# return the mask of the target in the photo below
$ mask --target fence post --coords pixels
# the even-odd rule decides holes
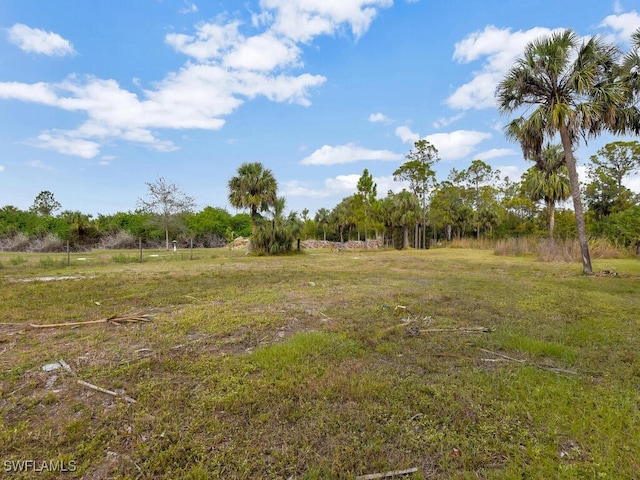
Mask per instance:
[[[69,267],[70,263],[70,248],[69,241],[67,241],[67,264]]]
[[[139,237],[139,260],[141,264],[143,261],[142,243],[142,239],[143,238]]]

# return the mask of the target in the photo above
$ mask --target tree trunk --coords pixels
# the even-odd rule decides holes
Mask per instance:
[[[556,202],[551,199],[547,199],[547,206],[549,218],[549,234],[551,239],[555,238],[554,237],[555,217],[555,203]]]
[[[593,273],[589,251],[586,231],[586,227],[580,192],[579,182],[576,165],[576,161],[572,149],[572,142],[566,125],[561,125],[559,129],[569,175],[570,183],[579,242],[582,256],[583,272],[588,275]]]
[[[166,250],[169,250],[169,230],[165,228],[165,236],[166,246]]]
[[[409,247],[409,229],[407,225],[403,226],[403,244],[402,248],[404,249],[408,249]]]

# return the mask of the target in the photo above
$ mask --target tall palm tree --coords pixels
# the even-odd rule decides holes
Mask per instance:
[[[549,232],[550,238],[553,238],[555,222],[555,207],[557,202],[568,199],[571,194],[568,170],[566,166],[564,153],[560,145],[555,145],[547,144],[535,165],[529,168],[523,176],[523,186],[526,193],[534,202],[544,199],[549,219]]]
[[[237,175],[231,178],[228,183],[229,194],[228,198],[231,205],[236,208],[249,209],[252,223],[252,234],[256,234],[257,222],[260,216],[259,213],[266,211],[276,203],[277,199],[277,182],[270,169],[265,169],[260,162],[255,162],[251,163],[244,163],[238,168]]]
[[[565,30],[531,42],[499,85],[496,92],[499,110],[504,114],[511,114],[531,105],[536,108],[527,116],[516,119],[525,135],[522,144],[525,155],[535,156],[542,150],[544,137],[551,138],[559,133],[566,161],[570,182],[584,272],[592,273],[585,223],[575,159],[573,152],[581,137],[593,137],[605,130],[621,133],[631,128],[636,120],[637,109],[629,104],[634,96],[629,93],[632,87],[623,74],[620,59],[621,55],[617,46],[608,44],[597,37],[582,42],[572,30]]]
[[[407,249],[410,247],[409,238],[409,229],[420,221],[422,209],[417,196],[412,192],[403,190],[394,196],[391,205],[392,210],[391,215],[394,226],[402,228],[403,235],[402,240],[402,249]],[[419,248],[419,245],[415,244],[416,248]]]
[[[322,227],[323,233],[323,240],[326,241],[326,228],[328,227],[330,220],[330,213],[331,213],[328,209],[323,207],[318,210],[315,215],[314,219],[317,224]]]

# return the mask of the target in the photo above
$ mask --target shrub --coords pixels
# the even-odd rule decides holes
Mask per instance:
[[[23,257],[19,256],[12,258],[9,260],[12,265],[20,265],[26,262],[26,261]]]

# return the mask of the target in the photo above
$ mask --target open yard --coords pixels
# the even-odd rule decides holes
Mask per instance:
[[[0,253],[0,475],[8,478],[283,479],[349,478],[392,471],[410,471],[394,478],[457,479],[632,479],[640,475],[640,261],[636,259],[595,260],[594,270],[605,274],[583,277],[580,264],[541,263],[526,257],[501,257],[488,250],[442,249],[423,251],[312,251],[285,257],[255,257],[223,249],[156,255],[136,264],[137,253],[96,251],[67,259],[66,255]],[[125,319],[71,327],[37,328],[33,325],[110,319]]]

